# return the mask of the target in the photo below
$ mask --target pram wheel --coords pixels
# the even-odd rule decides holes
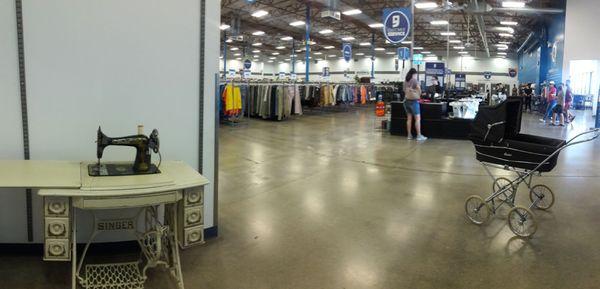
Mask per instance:
[[[531,188],[530,192],[529,197],[535,208],[543,210],[546,210],[552,207],[555,201],[554,195],[552,191],[548,186],[539,184]]]
[[[487,203],[479,196],[473,195],[466,199],[465,206],[465,210],[466,214],[470,221],[474,223],[479,225],[484,223],[490,218],[491,214],[491,209]]]
[[[499,191],[507,186],[511,186],[511,182],[508,178],[502,177],[498,177],[500,178],[496,178],[493,184],[493,194]],[[513,193],[513,188],[510,188],[512,189],[506,191],[502,194],[498,195],[497,198],[502,201],[506,201]]]
[[[530,237],[537,231],[537,225],[533,213],[529,209],[519,206],[517,206],[510,210],[507,220],[509,227],[514,234],[521,237]]]

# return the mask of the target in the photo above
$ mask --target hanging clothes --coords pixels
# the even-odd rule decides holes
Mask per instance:
[[[224,115],[229,116],[235,116],[240,114],[242,110],[242,103],[241,92],[240,87],[232,84],[225,85],[222,95],[223,109]]]

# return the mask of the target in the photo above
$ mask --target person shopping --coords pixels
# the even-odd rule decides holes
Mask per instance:
[[[572,122],[575,117],[575,115],[571,113],[570,109],[572,105],[573,98],[572,91],[570,87],[570,82],[568,79],[566,83],[565,96],[565,105],[563,109],[563,113],[565,118],[565,122],[568,123]]]
[[[554,109],[556,105],[556,94],[557,92],[554,81],[549,81],[549,87],[544,88],[544,97],[546,98],[547,102],[547,107],[546,112],[544,116],[545,117],[539,120],[543,122],[552,117]]]
[[[421,134],[421,126],[420,122],[421,118],[420,113],[420,105],[419,100],[421,96],[421,89],[419,84],[417,80],[417,69],[411,68],[407,74],[405,78],[404,87],[405,98],[404,107],[406,112],[407,118],[407,139],[412,140],[413,138],[412,131],[413,117],[414,119],[414,125],[417,135],[415,140],[422,141],[428,139]]]
[[[559,126],[564,126],[564,119],[563,108],[565,105],[565,96],[562,85],[559,85],[556,96],[555,101],[555,105],[553,109],[553,114],[552,116],[550,125],[557,125],[555,121],[556,121],[557,118],[560,119]]]

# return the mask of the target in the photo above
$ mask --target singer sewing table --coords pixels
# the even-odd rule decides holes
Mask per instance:
[[[147,269],[162,266],[167,268],[176,281],[178,288],[184,288],[179,257],[179,247],[184,248],[203,243],[203,188],[209,181],[183,162],[171,161],[162,163],[159,174],[124,176],[92,177],[88,176],[86,162],[53,161],[10,161],[0,160],[0,188],[25,188],[38,190],[38,195],[43,196],[44,236],[44,261],[70,261],[72,273],[71,282],[73,289],[79,285],[84,288],[143,288]],[[88,249],[98,235],[112,232],[128,232],[137,240],[142,252],[140,259],[131,262],[100,264],[90,264],[84,263]],[[94,215],[93,230],[79,258],[77,254],[77,210],[89,210]],[[96,212],[104,210],[127,209],[137,208],[136,213],[132,216],[115,219],[104,219],[97,216]]]

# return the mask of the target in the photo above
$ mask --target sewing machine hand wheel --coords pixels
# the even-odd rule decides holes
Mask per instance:
[[[158,153],[159,151],[160,143],[159,139],[158,130],[157,129],[153,129],[153,130],[149,137],[149,148],[151,148],[154,153]]]

